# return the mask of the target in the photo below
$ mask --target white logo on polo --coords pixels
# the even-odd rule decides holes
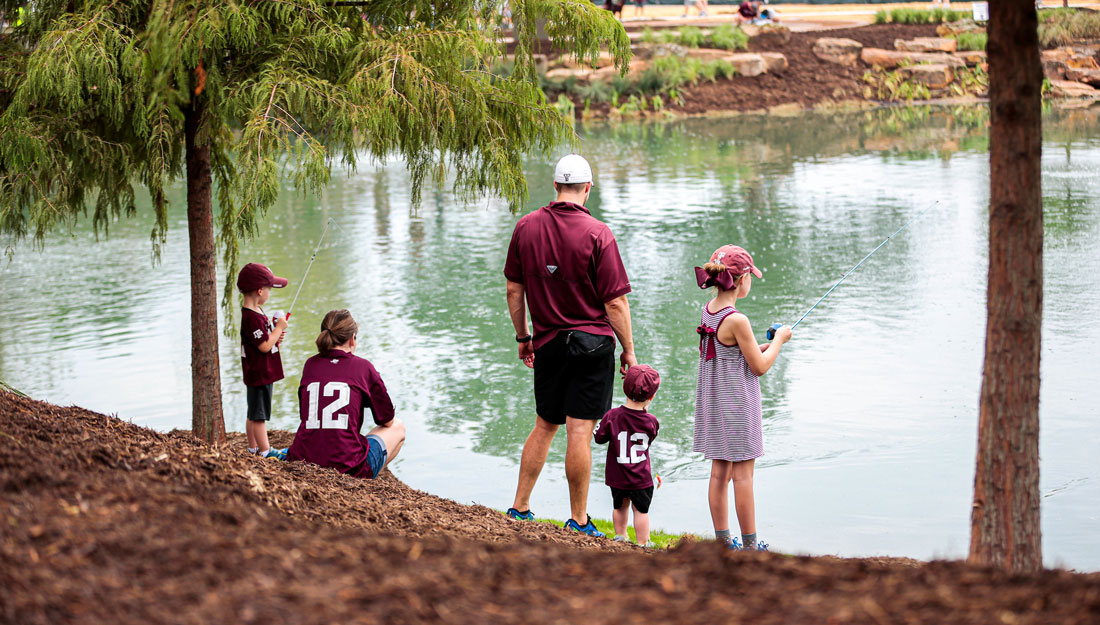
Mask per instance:
[[[558,266],[554,265],[547,265],[546,267],[551,274],[552,274],[557,270]]]
[[[262,338],[263,333],[261,330],[258,329],[253,332],[254,338],[258,339]]]
[[[331,360],[332,365],[333,364],[337,364],[339,363],[339,359],[335,358]]]

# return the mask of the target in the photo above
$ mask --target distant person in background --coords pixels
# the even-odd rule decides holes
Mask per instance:
[[[696,8],[699,17],[703,17],[707,16],[706,7],[706,0],[684,0],[684,13],[680,16],[686,19],[689,15],[690,8]]]
[[[740,5],[738,9],[737,20],[742,23],[750,23],[757,18],[757,10],[752,1],[750,0],[744,0]]]
[[[633,17],[644,17],[645,0],[634,0],[634,10]]]
[[[778,16],[774,9],[769,4],[768,0],[763,0],[762,5],[757,2],[757,8],[760,19],[766,21],[764,23],[779,22]]]
[[[603,7],[604,9],[609,11],[621,21],[622,19],[622,12],[624,4],[624,1],[615,2],[612,0],[605,0]]]
[[[299,460],[336,469],[351,476],[369,479],[374,478],[397,456],[405,440],[405,427],[401,420],[395,418],[393,404],[380,375],[369,361],[355,355],[358,327],[348,310],[332,310],[324,316],[316,343],[318,353],[305,362],[298,391],[301,422],[287,456],[287,460]],[[369,408],[376,426],[365,435],[361,431]]]

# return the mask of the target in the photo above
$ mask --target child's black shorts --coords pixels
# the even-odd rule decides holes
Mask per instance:
[[[629,490],[619,489],[614,487],[610,487],[613,499],[613,506],[616,510],[623,507],[628,498],[638,513],[648,513],[655,487],[651,486],[645,489]]]
[[[270,420],[273,389],[273,384],[269,384],[258,386],[246,386],[247,394],[247,411],[246,416],[249,421],[266,421]]]

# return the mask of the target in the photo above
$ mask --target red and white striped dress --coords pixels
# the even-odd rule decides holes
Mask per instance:
[[[700,350],[694,431],[694,451],[703,453],[706,459],[738,462],[760,457],[764,454],[762,431],[762,405],[759,378],[750,369],[739,347],[722,344],[717,337],[717,330],[723,319],[737,311],[731,306],[713,313],[709,312],[709,305],[704,305],[699,328]]]

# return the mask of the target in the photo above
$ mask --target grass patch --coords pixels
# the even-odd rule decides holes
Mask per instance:
[[[1062,46],[1084,39],[1100,39],[1100,12],[1061,8],[1039,11],[1039,39],[1042,47],[1047,48]]]
[[[728,24],[723,24],[716,27],[711,33],[709,38],[710,46],[714,48],[728,50],[747,50],[749,39],[748,35],[738,27]]]
[[[972,14],[967,11],[957,11],[943,8],[923,9],[897,8],[888,12],[884,10],[877,11],[874,18],[874,23],[879,24],[891,23],[900,24],[934,24],[958,22],[969,18]]]
[[[673,534],[664,532],[659,530],[651,529],[650,536],[650,540],[660,549],[666,549],[672,547],[683,537],[688,534]],[[605,533],[610,541],[614,536],[614,527],[612,521],[603,519],[592,518],[593,522],[600,531]],[[534,522],[545,523],[561,528],[566,521],[551,519],[537,518]],[[628,536],[632,542],[636,542],[636,537],[633,526],[628,526]]]
[[[988,37],[985,32],[964,32],[957,34],[955,38],[957,42],[957,49],[961,51],[985,51]]]

